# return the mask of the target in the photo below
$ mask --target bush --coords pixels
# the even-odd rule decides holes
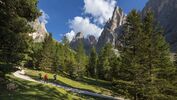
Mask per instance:
[[[134,95],[136,95],[136,91],[137,91],[135,88],[135,86],[132,82],[128,81],[118,80],[114,80],[112,84],[113,84],[113,85],[117,90],[118,93],[122,95],[124,95],[129,98],[133,98]]]

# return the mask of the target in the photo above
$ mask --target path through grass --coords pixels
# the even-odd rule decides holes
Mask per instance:
[[[0,100],[96,100],[94,99],[98,100],[101,98],[90,97],[92,96],[87,96],[79,94],[69,92],[64,90],[60,88],[55,87],[47,85],[40,84],[28,81],[23,80],[16,78],[12,75],[7,75],[8,79],[11,83],[14,83],[18,85],[18,87],[17,89],[13,91],[7,91],[5,87],[1,87],[0,85]]]
[[[112,89],[112,84],[109,82],[100,80],[96,80],[94,79],[85,77],[79,81],[73,80],[69,78],[64,77],[60,75],[58,75],[56,83],[67,86],[80,89],[89,91],[102,94],[116,96],[114,95],[118,95],[112,91],[113,87]],[[43,74],[42,75],[46,74],[46,73],[42,71],[37,71],[28,69],[24,69],[26,70],[26,74],[31,77],[35,79],[39,79],[39,73]],[[49,73],[47,73],[49,78],[49,81],[53,82],[53,74]]]

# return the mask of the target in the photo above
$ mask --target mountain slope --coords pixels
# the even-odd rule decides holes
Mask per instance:
[[[36,42],[43,42],[45,38],[45,37],[49,35],[46,28],[45,23],[42,23],[38,20],[40,19],[36,19],[35,21],[30,23],[30,24],[34,30],[34,32],[29,35],[32,36],[32,37],[35,43]]]
[[[146,11],[150,10],[153,11],[153,12],[155,16],[156,21],[162,26],[165,32],[165,34],[164,35],[167,41],[170,45],[171,49],[172,52],[176,52],[177,50],[177,0],[149,0],[142,12],[143,14],[144,15]]]
[[[92,47],[94,47],[96,45],[97,41],[95,37],[96,36],[90,35],[86,38],[84,38],[84,34],[80,32],[76,34],[76,35],[70,43],[71,48],[75,50],[76,50],[78,46],[80,43],[81,42],[82,42],[85,50],[88,55]]]
[[[123,24],[124,24],[126,19],[126,15],[124,13],[121,8],[117,7],[115,7],[112,18],[107,22],[101,35],[99,38],[97,45],[97,50],[100,50],[105,44],[109,43],[113,45],[114,46],[116,46],[118,42],[117,40],[118,36],[121,32],[121,28]]]

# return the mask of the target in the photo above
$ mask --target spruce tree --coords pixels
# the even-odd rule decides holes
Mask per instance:
[[[4,70],[8,67],[6,66],[23,66],[24,63],[23,63],[27,56],[28,56],[29,50],[29,46],[30,40],[29,33],[32,32],[32,28],[29,26],[28,22],[34,21],[40,15],[39,11],[37,7],[37,0],[1,0],[0,7],[0,34],[1,32],[0,39],[0,69],[5,72],[7,71],[8,72],[11,68],[7,70]]]
[[[100,55],[99,53],[98,67],[97,66],[98,77],[101,79],[110,80],[111,78],[111,76],[110,71],[111,73],[110,59],[113,53],[112,50],[112,45],[110,44],[106,44],[101,50]]]
[[[142,22],[140,14],[135,10],[132,10],[127,17],[127,19],[126,24],[122,27],[124,27],[124,34],[123,32],[124,37],[122,39],[123,43],[123,47],[121,53],[121,65],[118,76],[120,80],[130,82],[135,86],[131,87],[133,90],[129,90],[130,94],[133,95],[134,99],[138,99],[138,97],[141,93],[144,87],[144,81],[145,83],[144,77],[145,79],[146,74],[144,74],[144,71],[142,63],[144,63],[144,42],[144,34],[142,30]]]
[[[166,91],[166,89],[171,84],[170,80],[175,77],[173,77],[175,72],[175,68],[172,64],[172,62],[170,59],[170,54],[169,45],[167,44],[163,35],[163,33],[162,29],[156,26],[155,26],[154,22],[153,15],[152,13],[148,11],[143,21],[143,29],[146,36],[147,36],[146,41],[147,46],[146,47],[146,54],[143,55],[146,56],[145,61],[144,59],[145,63],[143,65],[146,69],[149,81],[147,81],[146,88],[146,89],[150,91],[145,91],[146,93],[144,94],[149,93],[148,98],[153,100],[158,99],[165,99],[164,97],[168,96],[167,95],[164,91]],[[159,82],[162,85],[158,85]]]
[[[91,77],[97,77],[97,61],[98,59],[95,47],[94,46],[91,50],[89,60],[88,69],[87,67],[88,72]]]
[[[142,25],[140,15],[136,12],[138,11],[134,10],[130,12],[130,13],[127,17],[127,21],[125,25],[124,26],[124,36],[123,40],[122,40],[124,44],[123,48],[121,52],[122,62],[120,78],[125,79],[123,80],[131,81],[135,80],[136,77],[138,73],[137,74],[136,69],[140,67],[139,62],[141,58],[139,57],[140,55],[140,50],[142,31]]]
[[[48,37],[47,36],[43,44],[43,50],[41,51],[41,55],[39,59],[40,59],[39,62],[39,68],[43,70],[51,71],[51,69],[53,62],[53,57],[54,59],[53,54],[54,56],[53,52],[54,54],[54,47],[53,43],[54,45],[53,41],[51,33]]]
[[[117,79],[118,79],[119,72],[121,64],[120,57],[119,56],[115,54],[115,55],[112,56],[109,61],[110,61],[111,71],[110,70],[111,81],[113,81]]]
[[[81,76],[85,74],[87,62],[87,57],[85,53],[84,47],[82,41],[79,41],[79,44],[76,51],[77,52],[76,56],[77,66],[78,66],[77,71],[79,72],[77,72],[79,76]]]
[[[55,43],[55,45],[53,45],[54,47],[53,55],[52,56],[53,58],[52,58],[52,71],[55,72],[55,73],[58,72],[58,67],[61,67],[59,66],[60,65],[60,56],[59,53],[61,49],[60,49],[60,47],[59,47],[59,43],[58,42],[54,42]],[[60,49],[60,50],[59,49]]]
[[[171,88],[175,88],[174,87],[171,83],[172,78],[170,78],[174,76],[175,69],[172,64],[170,60],[170,56],[169,47],[165,40],[166,39],[162,36],[163,32],[158,28],[154,22],[152,13],[148,12],[146,16],[144,18],[142,22],[140,16],[134,9],[127,17],[127,21],[124,27],[124,45],[121,54],[121,67],[119,73],[119,79],[132,82],[134,84],[133,91],[135,92],[129,91],[129,92],[132,96],[133,94],[134,99],[147,99],[152,100],[161,99],[165,99],[167,95],[166,91],[171,87]],[[172,90],[168,90],[169,91],[173,94],[176,92]],[[168,94],[171,98],[175,98],[174,95],[170,95]]]

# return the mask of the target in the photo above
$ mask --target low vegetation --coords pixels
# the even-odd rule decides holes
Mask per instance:
[[[98,79],[98,80],[92,78],[84,77],[78,80],[74,80],[70,78],[65,77],[60,75],[57,75],[57,81],[54,81],[53,75],[55,75],[51,73],[47,73],[42,71],[38,71],[27,69],[26,70],[26,75],[31,76],[33,78],[38,80],[39,78],[39,73],[41,73],[43,75],[47,74],[49,79],[49,81],[54,82],[55,82],[62,85],[71,87],[76,88],[83,90],[85,90],[93,92],[102,94],[107,95],[113,95],[115,94],[112,89],[113,89],[112,84],[110,82],[101,80]]]
[[[6,87],[6,85],[1,84],[0,87],[1,93],[0,91],[0,96],[1,100],[21,100],[19,99],[28,100],[59,100],[57,99],[64,100],[96,100],[94,99],[98,100],[101,98],[90,97],[92,96],[87,96],[70,92],[63,90],[63,89],[48,85],[45,85],[33,82],[27,81],[20,79],[17,78],[12,75],[7,75],[8,81],[7,83],[12,83],[16,85],[17,86],[16,89],[12,90],[8,90]]]

